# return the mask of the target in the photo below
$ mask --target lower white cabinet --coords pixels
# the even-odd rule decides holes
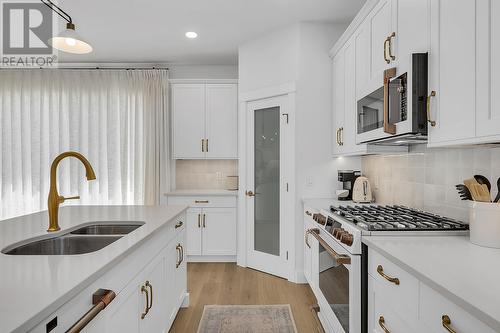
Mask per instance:
[[[187,245],[188,249],[188,255],[193,256],[236,256],[236,210],[232,208],[190,208],[188,214],[188,241]]]
[[[236,261],[237,247],[237,219],[236,196],[197,196],[167,195],[167,201],[169,205],[189,205],[186,217],[186,238],[187,236],[185,253],[189,262],[228,262]]]
[[[384,333],[389,332],[426,332],[433,333],[456,332],[495,333],[494,330],[448,299],[437,291],[433,289],[374,250],[369,249],[368,303],[368,331]]]
[[[48,333],[47,324],[56,321],[57,325],[49,332],[53,333],[64,332],[92,307],[92,294],[100,288],[113,290],[116,294],[114,300],[104,309],[85,327],[84,332],[89,333],[117,332],[124,333],[163,333],[168,332],[180,307],[187,306],[187,273],[185,255],[186,222],[185,215],[183,214],[157,231],[154,236],[129,255],[123,259],[119,263],[89,286],[30,331],[32,333]]]

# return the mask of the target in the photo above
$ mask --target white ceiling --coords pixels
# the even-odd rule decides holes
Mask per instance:
[[[60,62],[138,62],[204,64],[237,64],[237,46],[271,31],[301,21],[314,21],[338,23],[350,22],[366,0],[60,0],[59,5],[72,16],[78,33],[93,45],[95,51],[88,55],[74,55],[60,54]],[[197,39],[189,40],[183,35],[187,31],[195,31],[200,35]]]

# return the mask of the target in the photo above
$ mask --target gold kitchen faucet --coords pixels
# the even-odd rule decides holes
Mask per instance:
[[[80,160],[85,167],[86,171],[86,177],[88,181],[97,179],[96,178],[94,171],[89,161],[81,154],[77,152],[69,151],[61,154],[56,157],[52,163],[50,171],[50,188],[48,198],[48,205],[49,223],[48,232],[54,232],[60,230],[60,227],[58,223],[58,215],[59,205],[63,203],[64,201],[72,199],[79,199],[79,196],[69,197],[65,198],[65,197],[59,195],[57,188],[57,168],[59,164],[64,158],[69,157],[74,157]]]

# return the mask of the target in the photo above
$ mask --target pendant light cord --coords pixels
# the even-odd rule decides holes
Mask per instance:
[[[71,16],[68,14],[62,9],[55,4],[50,0],[40,0],[40,1],[61,17],[70,24],[73,24]]]

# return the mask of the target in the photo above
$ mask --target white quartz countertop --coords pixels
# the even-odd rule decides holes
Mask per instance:
[[[148,240],[153,233],[185,210],[188,206],[66,206],[59,209],[59,222],[62,230],[49,235],[63,234],[78,225],[98,221],[143,221],[144,225],[104,248],[92,253],[80,255],[29,256],[0,254],[0,332],[25,332],[45,318],[84,289],[142,243]],[[0,249],[29,238],[47,235],[48,215],[46,211],[7,220],[0,221]]]
[[[500,332],[500,249],[485,248],[470,243],[468,236],[368,236],[363,238],[363,242],[370,248],[374,249],[416,277],[424,283],[436,290],[494,329]]]
[[[238,196],[238,191],[236,190],[211,189],[190,189],[188,190],[173,190],[166,193],[165,192],[165,196]]]

